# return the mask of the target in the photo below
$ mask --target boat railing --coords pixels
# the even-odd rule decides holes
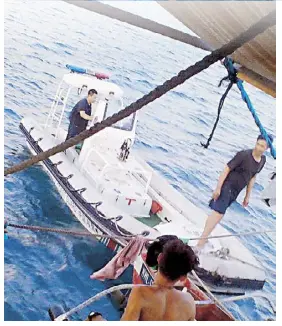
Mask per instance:
[[[66,106],[69,96],[71,89],[72,91],[72,86],[68,86],[67,91],[62,85],[63,81],[61,81],[58,88],[54,99],[51,106],[44,128],[48,128],[53,124],[56,119],[58,122],[56,130],[55,137],[57,138],[60,127],[64,114]],[[59,117],[57,114],[59,104],[63,104],[64,105],[60,108]],[[66,90],[66,94],[67,95],[63,96],[63,92]]]
[[[67,92],[66,96],[62,102],[63,104],[63,108],[62,108],[58,123],[55,136],[57,138],[59,130],[63,117],[65,110],[66,105],[70,92],[72,88],[73,87],[69,87]]]
[[[47,118],[46,121],[44,128],[47,128],[49,126],[49,122],[52,116],[53,117],[55,114],[56,108],[57,106],[63,90],[61,87],[63,81],[62,79],[58,87],[56,92],[55,97],[51,105],[51,107]]]

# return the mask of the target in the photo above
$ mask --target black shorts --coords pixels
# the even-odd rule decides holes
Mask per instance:
[[[227,209],[236,199],[238,195],[239,194],[235,193],[229,185],[227,185],[222,187],[220,195],[218,199],[216,200],[212,199],[209,204],[209,207],[213,210],[221,214],[225,214],[225,213]]]

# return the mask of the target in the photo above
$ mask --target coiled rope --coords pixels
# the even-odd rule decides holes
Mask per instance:
[[[212,52],[201,60],[186,69],[181,71],[178,75],[171,78],[144,96],[117,113],[99,123],[97,123],[89,129],[84,131],[78,135],[52,148],[37,155],[33,156],[29,159],[4,170],[4,175],[6,176],[20,171],[48,158],[73,146],[81,142],[87,138],[127,117],[139,110],[146,105],[154,101],[162,96],[166,93],[207,68],[219,60],[223,59],[227,56],[231,54],[237,49],[263,32],[276,24],[276,11],[274,10],[231,41],[227,44]]]

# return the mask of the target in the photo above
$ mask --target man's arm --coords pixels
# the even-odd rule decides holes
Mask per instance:
[[[133,288],[129,297],[127,305],[124,313],[121,319],[121,321],[138,321],[140,317],[142,306],[142,297],[140,294],[140,289],[138,288]]]
[[[253,188],[256,178],[255,175],[249,182],[247,186],[246,193],[243,203],[243,206],[246,207],[248,206],[251,192]]]
[[[266,159],[264,155],[262,158],[262,163],[260,167],[257,172],[249,182],[247,186],[246,193],[243,203],[243,207],[247,207],[249,203],[250,195],[256,180],[256,174],[260,173],[264,166],[266,162]]]
[[[83,119],[91,121],[93,118],[94,117],[88,115],[88,113],[87,115],[85,111],[80,111],[80,113],[79,111],[80,115]]]
[[[216,189],[213,194],[213,199],[216,200],[217,200],[220,195],[222,186],[229,173],[241,164],[245,156],[246,151],[243,151],[239,152],[228,162],[220,176],[219,179]]]
[[[213,199],[216,200],[217,200],[220,195],[222,186],[230,171],[230,169],[228,165],[226,165],[224,169],[219,178],[218,183],[216,189],[213,194]]]

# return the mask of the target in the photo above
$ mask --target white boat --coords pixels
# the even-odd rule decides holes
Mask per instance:
[[[263,191],[262,190],[261,198],[263,201],[268,207],[272,207],[274,209],[276,206],[276,170],[269,175],[269,184],[265,187]]]
[[[76,217],[86,229],[93,233],[107,234],[116,236],[141,234],[148,238],[156,238],[161,235],[176,235],[181,238],[186,239],[200,236],[207,217],[205,212],[193,204],[176,190],[144,161],[134,153],[134,144],[137,115],[135,114],[84,140],[81,152],[73,148],[57,154],[42,162],[44,167],[50,175],[63,199]],[[32,116],[23,118],[20,127],[27,140],[27,144],[33,154],[37,154],[63,142],[67,134],[66,128],[62,127],[62,121],[67,119],[66,108],[70,94],[74,102],[70,103],[73,107],[81,97],[86,96],[86,91],[94,88],[99,93],[96,102],[92,104],[93,120],[88,127],[104,119],[123,108],[123,91],[115,84],[104,79],[104,75],[93,73],[84,69],[72,66],[66,66],[71,70],[63,76],[48,115],[47,120],[41,123]],[[214,287],[227,288],[261,289],[265,282],[265,272],[260,264],[249,250],[235,237],[209,240],[205,250],[199,255],[200,263],[198,273],[201,278]],[[127,240],[121,239],[115,242],[101,237],[101,241],[114,251],[126,245]],[[219,224],[211,235],[222,235],[231,234]],[[188,241],[191,246],[195,245],[197,241]]]

